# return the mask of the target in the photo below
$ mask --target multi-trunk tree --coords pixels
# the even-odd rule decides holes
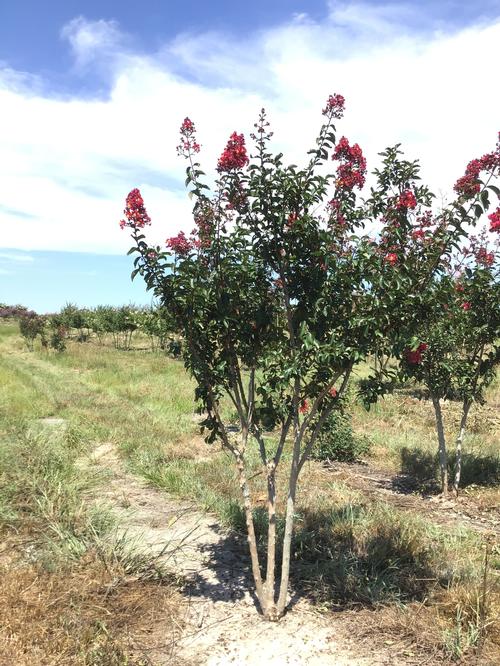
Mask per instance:
[[[414,214],[416,224],[410,234],[407,226],[401,235],[402,218],[397,216],[397,205],[387,205],[384,184],[393,168],[385,159],[385,168],[379,174],[379,189],[373,192],[369,204],[374,215],[382,214],[385,220],[395,217],[382,231],[382,242],[393,243],[395,239],[390,227],[395,227],[401,244],[391,245],[394,262],[409,259],[419,245],[427,245],[430,250],[423,255],[431,264],[426,265],[410,259],[409,268],[421,272],[418,294],[410,295],[406,303],[413,315],[408,317],[409,327],[401,326],[401,336],[385,337],[375,356],[377,362],[374,375],[365,384],[365,396],[368,402],[390,387],[398,373],[388,362],[395,357],[401,358],[401,376],[417,380],[427,390],[435,412],[442,494],[448,493],[448,458],[443,413],[443,400],[458,400],[461,404],[460,424],[455,442],[454,492],[458,494],[462,465],[462,446],[471,405],[475,402],[484,403],[485,390],[494,377],[495,367],[500,361],[500,261],[498,238],[500,230],[500,207],[488,216],[487,225],[479,236],[467,236],[466,232],[483,221],[490,205],[490,197],[500,197],[500,136],[495,150],[469,162],[464,175],[455,183],[456,201],[434,218],[430,210],[423,215]]]
[[[140,274],[172,317],[177,332],[183,337],[183,362],[196,381],[196,397],[207,416],[203,423],[210,441],[218,440],[234,459],[242,494],[255,588],[264,617],[273,621],[283,616],[287,603],[293,530],[299,473],[333,411],[341,408],[354,367],[381,346],[404,338],[415,324],[421,285],[437,272],[450,244],[463,234],[463,213],[458,210],[431,220],[428,210],[433,195],[418,183],[418,164],[403,160],[397,148],[388,150],[368,207],[359,204],[356,193],[365,184],[366,162],[359,144],[336,138],[334,123],[344,115],[344,97],[332,95],[323,110],[325,120],[305,168],[283,164],[282,154],[273,155],[268,147],[272,135],[265,112],[261,112],[252,137],[256,149],[249,157],[243,135],[233,132],[219,160],[213,192],[206,186],[197,157],[200,150],[192,120],[186,118],[182,125],[179,152],[188,162],[186,183],[193,201],[194,231],[188,235],[182,232],[167,241],[167,248],[149,246],[142,231],[151,222],[138,189],[128,194],[122,228],[129,226],[134,243],[130,253],[137,253],[133,276]],[[251,446],[256,448],[267,487],[267,549],[259,550],[255,530],[248,457]],[[380,215],[385,219],[381,240],[366,232],[365,224]],[[230,400],[237,415],[238,429],[223,420],[223,401]],[[277,544],[277,499],[284,501],[283,543]],[[286,459],[288,467],[286,487],[278,487],[277,472]],[[422,229],[431,230],[438,242],[416,242]],[[336,167],[331,174],[324,173],[331,159]]]
[[[453,480],[453,490],[458,496],[462,467],[462,450],[470,409],[475,402],[481,404],[485,402],[485,390],[494,378],[496,366],[500,363],[500,255],[498,251],[498,243],[489,245],[486,232],[477,238],[472,238],[453,258],[448,265],[448,270],[427,288],[427,311],[412,345],[403,353],[402,370],[405,376],[414,378],[427,389],[435,411],[442,493],[446,494],[449,488],[448,471],[448,454],[443,415],[443,400],[458,401],[461,406],[459,427],[455,439],[455,454]]]

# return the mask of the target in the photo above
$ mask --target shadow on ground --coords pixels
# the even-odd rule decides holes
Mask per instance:
[[[413,486],[412,490],[427,493],[439,492],[440,488],[438,481],[439,475],[439,459],[437,454],[433,454],[415,447],[410,448],[404,447],[401,451],[401,471],[406,477],[409,483],[413,480]],[[474,484],[487,486],[500,484],[500,456],[490,455],[479,455],[472,452],[464,452],[462,457],[461,488]],[[451,479],[455,469],[455,456],[450,456],[448,470]]]
[[[191,597],[206,597],[215,602],[224,602],[228,603],[240,601],[249,596],[257,608],[258,606],[257,598],[253,592],[253,584],[246,537],[243,533],[234,531],[228,533],[222,530],[218,524],[212,524],[211,529],[220,534],[221,538],[217,543],[211,543],[201,547],[200,551],[206,558],[206,566],[192,574],[184,588],[186,593]]]
[[[396,518],[392,519],[385,515],[375,515],[364,505],[347,505],[341,508],[322,511],[303,511],[297,518],[291,569],[292,607],[302,598],[339,609],[371,607],[379,603],[396,603],[424,599],[433,586],[447,581],[438,581],[433,570],[429,546],[419,538],[418,530],[413,530]],[[208,597],[214,601],[231,602],[243,600],[253,588],[246,538],[243,533],[234,532],[222,535],[219,543],[206,546],[205,551],[208,560],[207,569],[196,573],[187,587],[188,593],[194,597]],[[259,510],[256,515],[258,529],[263,543],[265,523]],[[258,608],[257,600],[253,594],[253,603]]]

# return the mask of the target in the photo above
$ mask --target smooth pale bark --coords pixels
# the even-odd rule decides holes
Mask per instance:
[[[273,620],[278,620],[275,603],[275,577],[276,555],[276,499],[275,468],[274,463],[270,463],[268,467],[267,479],[268,499],[268,529],[267,552],[267,559],[266,578],[264,587],[265,599],[265,614],[268,619]]]
[[[456,440],[456,463],[453,487],[456,496],[458,496],[462,465],[462,446],[465,434],[468,415],[471,405],[471,401],[464,401],[459,433]]]
[[[278,599],[277,608],[278,617],[281,617],[285,611],[287,600],[290,566],[291,546],[295,513],[296,489],[299,472],[300,442],[297,436],[294,442],[294,446],[292,462],[289,480],[289,487],[286,510],[285,527],[283,542],[282,565],[280,587],[280,591]]]
[[[257,544],[254,526],[251,501],[249,486],[246,477],[243,458],[237,453],[236,461],[238,472],[240,488],[242,493],[247,529],[247,538],[251,557],[252,571],[256,589],[256,593],[264,613],[264,593],[257,548]]]
[[[441,491],[444,496],[448,493],[448,465],[446,445],[442,413],[440,399],[433,395],[432,398],[435,414],[438,438],[439,461],[441,477]]]

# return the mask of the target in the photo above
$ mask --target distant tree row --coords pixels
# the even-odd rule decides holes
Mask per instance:
[[[69,302],[57,313],[41,315],[21,305],[0,304],[0,319],[15,319],[19,321],[20,332],[29,350],[33,352],[35,341],[39,339],[43,348],[51,348],[57,351],[65,351],[68,338],[83,344],[94,337],[100,345],[111,339],[115,348],[129,350],[131,346],[133,335],[137,333],[147,337],[152,351],[163,350],[177,356],[180,352],[180,342],[172,334],[172,328],[167,311],[162,307],[140,307],[132,305],[118,307],[108,306],[98,306],[94,308],[81,308]]]

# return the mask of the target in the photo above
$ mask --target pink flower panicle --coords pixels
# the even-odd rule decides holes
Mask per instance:
[[[397,202],[396,207],[399,210],[403,210],[412,209],[416,208],[417,204],[416,198],[414,194],[411,190],[404,190],[400,195]]]
[[[189,158],[191,154],[200,152],[200,145],[197,143],[195,135],[195,124],[186,116],[180,128],[180,143],[177,147],[177,153],[181,156]]]
[[[186,117],[183,122],[180,129],[181,133],[186,134],[191,134],[195,131],[195,127],[193,122],[187,117]]]
[[[338,94],[334,94],[329,96],[325,107],[322,111],[323,115],[338,119],[342,118],[344,113],[345,105],[345,99],[342,95]]]
[[[422,360],[422,354],[427,350],[428,346],[426,343],[420,343],[416,350],[406,349],[404,353],[405,358],[408,364],[413,365],[419,365]]]
[[[434,222],[432,214],[432,211],[428,210],[422,214],[417,216],[416,220],[418,225],[422,229],[429,228],[433,226]]]
[[[357,186],[360,190],[364,186],[366,173],[366,160],[359,145],[357,143],[350,147],[347,137],[342,137],[335,148],[332,156],[332,160],[338,160],[340,163],[337,169],[337,186],[341,189],[352,191]]]
[[[182,230],[177,236],[167,239],[166,244],[173,252],[180,256],[186,256],[195,246],[194,242],[189,239],[185,236],[185,234]]]
[[[217,169],[220,173],[233,171],[241,169],[249,162],[246,150],[244,135],[233,132],[230,137],[226,146],[218,161]]]
[[[299,411],[301,414],[305,414],[307,413],[309,409],[309,405],[307,400],[305,399],[303,400],[302,400],[299,407]]]
[[[477,262],[485,266],[491,266],[494,262],[494,256],[493,252],[488,252],[486,247],[482,246],[477,250],[476,257]]]
[[[463,302],[460,307],[465,311],[467,311],[471,309],[471,303],[467,301],[465,302]]]
[[[493,172],[496,168],[500,168],[500,132],[499,139],[494,152],[485,154],[480,158],[471,160],[466,168],[465,175],[458,179],[454,187],[455,192],[466,199],[473,198],[481,189],[481,184],[479,178],[482,171]]]
[[[393,266],[397,263],[398,259],[397,255],[395,253],[391,252],[387,254],[386,254],[384,258],[384,262],[385,261],[392,266]]]
[[[124,210],[124,214],[126,218],[120,221],[120,228],[123,229],[127,226],[135,229],[144,227],[147,225],[151,224],[151,220],[146,210],[142,196],[138,188],[135,188],[130,191],[126,199],[126,206]]]
[[[329,214],[329,219],[330,223],[336,223],[340,229],[346,224],[346,220],[345,216],[341,213],[342,204],[339,199],[333,198],[328,202],[327,207]]]
[[[490,231],[493,232],[500,232],[500,207],[498,207],[493,213],[488,216],[488,218],[490,222]]]

